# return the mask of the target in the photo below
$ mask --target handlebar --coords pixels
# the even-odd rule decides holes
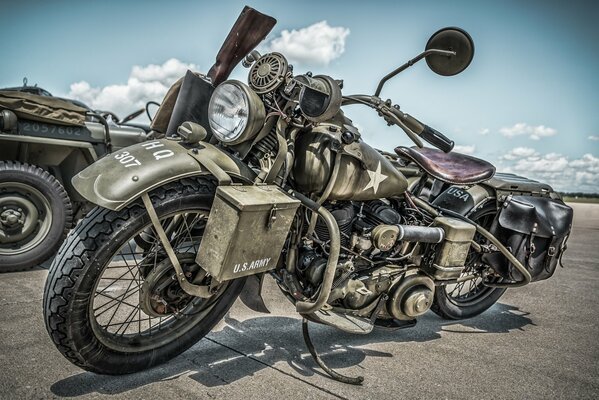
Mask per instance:
[[[407,114],[403,114],[406,124],[412,130],[419,136],[430,144],[447,153],[453,149],[455,143],[450,139],[435,129],[427,125],[422,123],[415,118]]]
[[[454,148],[455,143],[444,135],[430,126],[424,125],[424,130],[420,134],[421,137],[429,143],[441,150],[448,153]]]
[[[391,106],[391,100],[384,102],[379,98],[375,96],[360,95],[344,96],[342,105],[361,104],[366,105],[375,109],[390,123],[394,123],[404,130],[404,131],[418,147],[424,147],[420,139],[421,138],[441,150],[447,153],[453,149],[455,143],[450,139],[435,129],[427,125],[422,123],[415,118],[399,110],[399,106]]]

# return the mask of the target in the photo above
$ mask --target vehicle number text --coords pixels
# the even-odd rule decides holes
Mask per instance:
[[[113,157],[117,160],[127,168],[129,167],[136,166],[140,166],[141,162],[128,152],[127,151],[123,151],[123,152],[117,154]]]

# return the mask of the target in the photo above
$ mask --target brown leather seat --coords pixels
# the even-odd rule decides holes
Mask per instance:
[[[427,173],[433,177],[445,182],[456,184],[473,184],[482,182],[491,178],[495,173],[495,167],[486,161],[470,156],[454,152],[446,153],[442,151],[430,148],[411,148],[400,146],[394,149],[400,157],[409,159],[417,164]]]

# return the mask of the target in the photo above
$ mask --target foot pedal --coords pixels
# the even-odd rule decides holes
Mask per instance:
[[[414,327],[418,320],[409,320],[387,319],[384,320],[376,320],[374,325],[380,328],[388,330],[396,330]]]

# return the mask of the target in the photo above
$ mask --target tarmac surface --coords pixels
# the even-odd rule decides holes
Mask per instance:
[[[574,229],[564,261],[566,268],[557,270],[553,278],[521,288],[508,290],[495,306],[478,317],[462,321],[444,321],[430,311],[412,328],[396,331],[376,330],[368,336],[349,335],[331,328],[311,325],[311,332],[317,348],[329,365],[348,375],[364,375],[364,386],[351,386],[331,380],[315,365],[303,342],[300,321],[290,305],[270,279],[266,285],[265,300],[273,314],[255,314],[238,302],[215,330],[185,353],[163,365],[142,373],[124,376],[100,376],[80,370],[62,357],[48,337],[42,317],[41,298],[47,271],[42,269],[0,275],[0,399],[56,398],[175,399],[300,399],[323,398],[360,399],[398,399],[425,398],[472,399],[487,398],[500,399],[599,398],[599,205],[574,204],[575,214]]]

